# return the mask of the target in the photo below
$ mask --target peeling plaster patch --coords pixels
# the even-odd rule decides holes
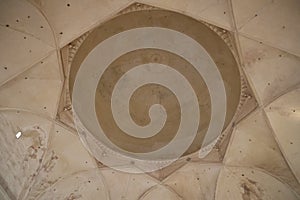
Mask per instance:
[[[7,183],[8,190],[11,190],[14,195],[18,198],[22,196],[25,196],[32,182],[37,175],[40,167],[40,162],[45,152],[45,148],[47,137],[47,131],[52,123],[48,123],[42,119],[38,119],[33,115],[26,113],[17,114],[14,112],[5,112],[0,113],[0,132],[1,136],[0,141],[1,144],[0,149],[1,150],[0,159],[7,162],[0,162],[0,175],[3,177],[4,187]],[[39,128],[34,124],[39,122]]]
[[[262,198],[264,194],[263,195],[263,190],[258,186],[257,182],[254,181],[250,179],[246,178],[246,180],[243,180],[241,184],[242,194],[242,196],[243,200],[261,200],[264,198]]]

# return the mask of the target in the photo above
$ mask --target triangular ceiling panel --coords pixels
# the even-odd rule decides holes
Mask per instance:
[[[81,35],[98,24],[106,20],[114,14],[118,12],[123,8],[127,7],[132,0],[89,0],[85,0],[83,4],[81,0],[64,1],[58,0],[39,0],[37,4],[44,13],[49,21],[55,32],[55,35],[58,41],[58,45],[62,47]]]
[[[235,18],[237,27],[240,28],[245,24],[247,23],[255,17],[257,17],[258,13],[262,12],[263,8],[264,9],[271,4],[273,0],[250,0],[252,1],[246,0],[231,0]]]
[[[34,66],[29,70],[10,81],[0,87],[0,106],[3,107],[15,108],[29,110],[37,113],[41,113],[49,116],[53,118],[55,117],[57,109],[59,97],[61,92],[62,82],[60,79],[60,72],[56,52],[55,52]]]
[[[269,128],[267,120],[263,110],[257,110],[241,122],[236,126],[234,131],[228,148],[226,154],[224,161],[225,165],[234,166],[248,167],[255,168],[260,168],[275,176],[283,181],[287,183],[292,187],[297,188],[300,186],[286,162],[275,139],[271,129]]]
[[[249,39],[245,37],[241,36],[239,39],[243,56],[243,63],[248,76],[258,96],[258,99],[261,105],[265,105],[272,101],[276,98],[281,95],[292,87],[300,83],[300,72],[299,68],[300,64],[300,58],[280,50],[271,47],[259,42]]]
[[[300,57],[300,25],[299,21],[300,15],[300,4],[298,0],[278,0],[274,1],[264,9],[262,9],[257,13],[255,17],[250,20],[242,27],[239,30],[240,33],[249,37],[266,43],[277,48],[281,49],[296,55]]]
[[[53,49],[53,48],[47,45],[40,40],[30,35],[16,31],[10,27],[6,27],[0,26],[0,44],[1,48],[4,48],[0,55],[0,85],[7,81],[13,77],[23,72],[34,64],[40,61],[44,58],[48,56]]]
[[[55,48],[55,40],[53,35],[52,30],[48,23],[46,19],[38,9],[29,3],[25,1],[15,0],[11,0],[7,1],[0,1],[0,6],[1,10],[0,15],[0,25],[7,27],[7,26],[16,31],[20,32],[21,34],[25,34],[39,40],[52,47]]]
[[[177,193],[185,199],[198,199],[198,198],[202,199],[213,200],[214,198],[216,184],[218,176],[220,171],[221,165],[219,164],[208,164],[192,163],[192,162],[179,169],[168,177],[163,182],[170,187]]]
[[[300,125],[299,121],[300,115],[300,91],[299,86],[298,88],[282,96],[272,103],[265,109],[271,125],[274,131],[276,139],[292,170],[300,183],[300,167],[299,169],[300,163],[299,151],[300,143]]]
[[[227,0],[193,0],[189,1],[175,0],[169,0],[165,1],[157,0],[142,0],[139,2],[151,5],[161,8],[173,10],[190,16],[196,19],[204,21],[218,26],[227,30],[233,30],[232,20],[230,12],[229,5]]]

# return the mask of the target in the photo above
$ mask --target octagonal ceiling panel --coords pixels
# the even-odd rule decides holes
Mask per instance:
[[[300,125],[299,121],[300,115],[300,90],[298,85],[298,88],[280,97],[268,106],[265,110],[270,121],[270,123],[274,131],[276,140],[279,144],[281,149],[287,160],[290,166],[298,180],[300,183],[300,160],[299,156],[300,138]]]

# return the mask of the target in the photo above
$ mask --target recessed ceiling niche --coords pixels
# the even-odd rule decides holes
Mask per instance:
[[[105,159],[111,154],[124,157],[125,163],[136,164],[141,160],[151,162],[171,160],[197,152],[201,149],[215,146],[224,130],[234,121],[238,108],[243,104],[243,78],[240,72],[236,58],[233,41],[230,33],[220,28],[194,19],[185,15],[140,4],[134,4],[107,21],[96,27],[69,44],[67,53],[62,50],[62,56],[69,59],[65,62],[67,66],[68,78],[66,85],[71,102],[65,101],[65,111],[68,103],[72,103],[75,125],[87,147],[97,159],[107,165]]]

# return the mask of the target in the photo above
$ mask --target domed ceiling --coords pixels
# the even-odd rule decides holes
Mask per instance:
[[[128,0],[88,0],[84,2],[75,0],[66,1],[56,0],[0,0],[1,53],[0,58],[0,199],[120,199],[124,200],[161,199],[243,199],[300,199],[300,135],[300,36],[300,3],[296,0],[257,0],[253,1],[219,0],[172,1],[143,0],[139,2]]]

